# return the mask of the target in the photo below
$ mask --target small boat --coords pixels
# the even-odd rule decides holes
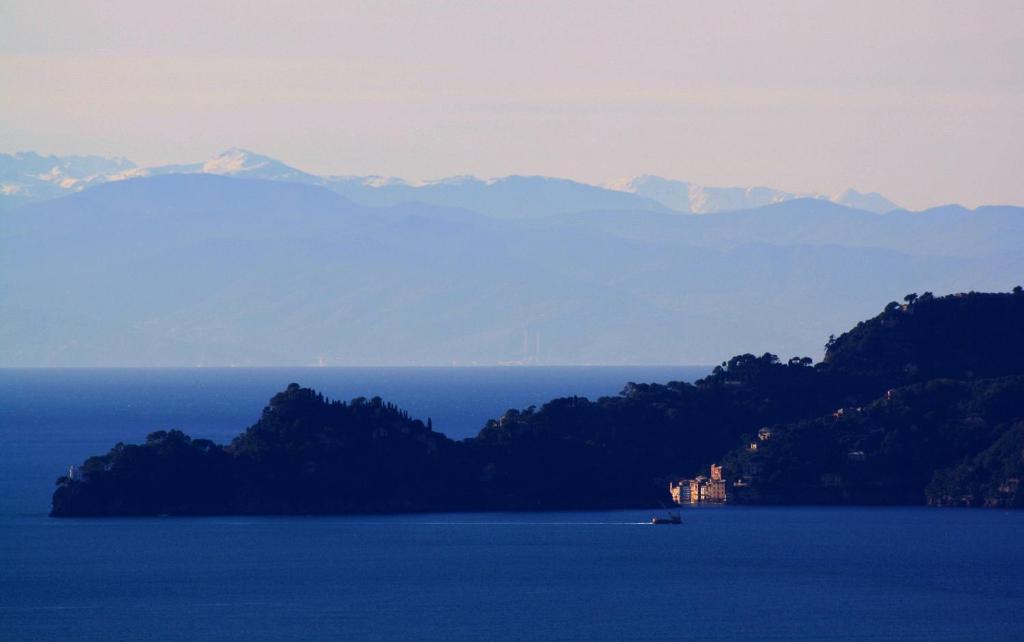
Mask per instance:
[[[667,516],[663,517],[656,516],[651,518],[651,525],[677,525],[681,524],[681,516],[679,512],[669,512]]]

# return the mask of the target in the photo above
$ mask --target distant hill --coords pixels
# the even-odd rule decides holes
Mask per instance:
[[[651,211],[595,211],[527,219],[496,219],[465,209],[411,203],[382,207],[363,206],[323,186],[286,181],[250,180],[204,173],[163,175],[104,184],[64,198],[23,206],[0,217],[0,366],[179,365],[382,364],[595,364],[712,363],[737,350],[759,353],[773,348],[785,355],[821,355],[821,340],[871,313],[875,301],[898,299],[908,292],[930,289],[937,294],[998,288],[1024,270],[1024,210],[1014,208],[945,209],[880,216],[809,198],[704,218]]]
[[[360,203],[380,206],[414,202],[469,209],[499,218],[538,218],[559,214],[606,210],[672,212],[669,208],[653,199],[567,180],[537,176],[510,176],[491,180],[483,180],[472,177],[460,177],[414,184],[398,180],[382,181],[360,177],[346,178],[333,177],[326,180],[325,186]]]
[[[769,244],[779,246],[825,246],[884,249],[917,256],[979,256],[1003,254],[1011,256],[1019,254],[1019,241],[1024,238],[1024,208],[1008,206],[987,206],[971,210],[957,206],[948,206],[917,212],[898,211],[882,216],[816,199],[802,198],[757,208],[706,216],[681,217],[661,215],[625,216],[620,212],[591,212],[573,217],[560,217],[549,222],[553,226],[570,222],[597,231],[642,242],[677,243],[718,248],[732,248],[756,244]]]

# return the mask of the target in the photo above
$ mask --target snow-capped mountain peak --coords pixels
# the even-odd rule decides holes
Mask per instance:
[[[902,208],[877,192],[863,193],[852,189],[848,189],[841,193],[833,196],[829,200],[835,203],[858,209],[876,212],[877,213],[885,213]]]
[[[708,187],[684,181],[674,180],[651,175],[641,175],[605,183],[604,188],[628,192],[656,200],[678,211],[699,214],[707,214],[759,207],[800,198],[821,199],[846,206],[878,213],[884,213],[900,207],[877,193],[864,194],[850,189],[834,196],[815,193],[793,193],[768,187]]]
[[[257,171],[274,164],[284,166],[283,163],[262,155],[255,154],[247,150],[239,148],[231,148],[202,163],[202,173],[229,175]]]

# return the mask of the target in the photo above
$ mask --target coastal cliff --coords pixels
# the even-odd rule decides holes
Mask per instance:
[[[152,433],[142,445],[117,444],[108,454],[90,458],[56,481],[52,516],[247,514],[307,514],[463,510],[521,510],[655,506],[668,499],[668,480],[698,473],[712,461],[723,461],[731,501],[755,503],[830,503],[1019,506],[1024,436],[1024,295],[1018,287],[1011,293],[910,296],[828,343],[824,360],[815,366],[806,356],[784,361],[771,354],[734,356],[697,383],[627,384],[620,394],[595,400],[576,397],[552,400],[539,408],[512,410],[486,424],[475,438],[455,442],[380,398],[333,401],[294,383],[272,398],[257,423],[225,446],[174,431]]]

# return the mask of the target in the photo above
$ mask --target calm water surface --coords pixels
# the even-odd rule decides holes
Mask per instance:
[[[0,436],[4,454],[0,485],[0,640],[197,640],[361,639],[488,640],[644,639],[755,640],[1023,640],[1024,513],[956,510],[711,507],[684,511],[682,526],[649,526],[647,511],[411,515],[378,517],[134,519],[130,520],[55,520],[44,517],[53,480],[71,456],[73,461],[157,428],[175,425],[223,440],[253,421],[268,396],[291,380],[318,386],[333,397],[380,394],[467,435],[479,421],[510,406],[528,405],[553,388],[517,370],[518,385],[500,373],[455,374],[442,370],[407,376],[406,385],[385,374],[361,387],[345,373],[318,382],[314,376],[277,378],[253,371],[225,377],[144,372],[0,373]],[[545,372],[565,393],[613,393],[629,377],[592,392]]]

